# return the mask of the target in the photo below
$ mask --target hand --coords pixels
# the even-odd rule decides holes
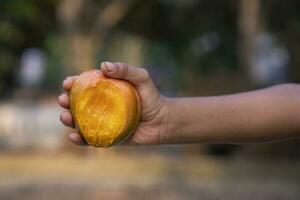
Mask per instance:
[[[140,122],[137,128],[130,138],[123,143],[126,144],[133,145],[154,144],[166,143],[162,141],[162,135],[168,131],[168,106],[167,99],[160,94],[156,88],[148,73],[145,69],[133,67],[123,63],[117,63],[105,62],[101,64],[101,71],[108,77],[125,80],[131,83],[139,93],[141,101],[141,117]],[[66,78],[63,82],[63,87],[66,92],[58,97],[59,104],[65,109],[69,109],[69,98],[68,94],[71,89],[74,82],[78,76],[72,76]],[[62,113],[60,117],[61,120],[64,125],[74,128],[74,124],[71,113],[67,110]],[[77,130],[69,134],[69,139],[74,143],[80,145],[86,145]]]

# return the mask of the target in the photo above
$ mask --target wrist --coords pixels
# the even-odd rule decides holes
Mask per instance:
[[[165,105],[166,121],[164,131],[160,138],[160,142],[164,144],[173,144],[192,143],[199,142],[203,143],[208,141],[208,135],[205,126],[205,119],[200,113],[201,110],[205,110],[206,105],[202,104],[204,103],[202,98],[165,98]]]
[[[162,144],[166,144],[175,143],[173,142],[172,141],[172,135],[174,135],[176,129],[176,117],[178,117],[178,115],[176,113],[175,98],[162,97],[163,101],[162,111],[163,115],[162,124],[162,128],[161,130],[159,143]]]

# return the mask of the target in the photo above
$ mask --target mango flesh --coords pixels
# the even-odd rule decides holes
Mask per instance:
[[[117,144],[123,141],[131,135],[138,124],[140,116],[140,101],[138,93],[132,85],[126,81],[108,78],[104,76],[100,70],[92,70],[82,73],[74,83],[70,92],[70,108],[76,127],[84,140],[90,145],[98,147],[109,147]]]

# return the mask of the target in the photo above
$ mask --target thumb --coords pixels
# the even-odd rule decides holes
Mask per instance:
[[[131,83],[135,86],[140,86],[140,85],[148,82],[151,81],[148,71],[142,68],[135,67],[122,63],[102,62],[104,63],[101,63],[101,70],[106,76],[119,79],[123,79]]]

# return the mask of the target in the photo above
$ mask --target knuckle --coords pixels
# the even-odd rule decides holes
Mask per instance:
[[[116,63],[118,73],[119,72],[121,76],[122,77],[127,77],[128,75],[128,65],[124,63]]]
[[[123,64],[123,69],[122,67],[123,71],[122,69],[123,77],[127,77],[128,75],[128,70],[129,72],[128,67],[128,65],[127,64]]]
[[[148,71],[146,69],[142,68],[140,70],[141,77],[141,81],[147,81],[148,80],[150,76]]]
[[[67,86],[67,81],[68,83],[67,79],[64,79],[62,82],[62,87],[66,88],[65,87]]]

